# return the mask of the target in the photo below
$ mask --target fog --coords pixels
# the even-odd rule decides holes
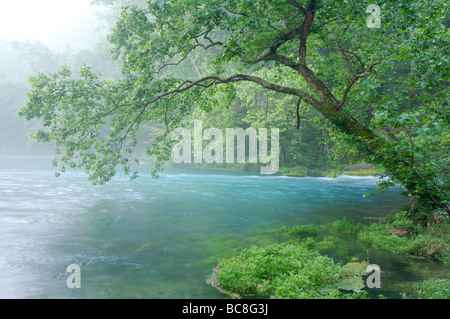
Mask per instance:
[[[29,122],[18,116],[18,111],[27,101],[27,94],[30,90],[29,78],[39,73],[56,72],[64,63],[75,71],[85,64],[91,65],[108,75],[108,71],[115,72],[112,61],[107,58],[108,51],[105,37],[107,33],[106,20],[101,17],[104,11],[102,7],[91,4],[91,0],[18,0],[14,1],[1,1],[0,6],[0,157],[3,166],[15,161],[35,157],[51,160],[54,154],[52,145],[33,142],[29,135],[39,127],[39,123],[35,121]]]
[[[99,6],[90,5],[91,0],[16,0],[14,1],[2,1],[0,5],[0,37],[9,40],[32,41],[39,41],[46,45],[53,50],[61,50],[68,45],[79,48],[83,48],[90,47],[98,41],[102,33],[98,31],[101,24],[96,13],[100,10]]]

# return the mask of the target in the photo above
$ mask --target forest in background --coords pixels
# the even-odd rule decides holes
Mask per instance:
[[[93,3],[106,6],[102,19],[111,32],[107,39],[90,50],[55,53],[39,43],[8,43],[2,49],[7,72],[2,73],[1,89],[8,92],[2,99],[4,138],[0,148],[2,154],[23,154],[33,151],[49,154],[51,149],[31,144],[27,138],[31,131],[36,141],[53,143],[56,155],[55,163],[63,173],[68,167],[85,169],[94,184],[107,182],[121,166],[124,172],[135,178],[133,163],[152,161],[154,174],[170,160],[169,132],[179,126],[192,127],[192,121],[202,119],[204,127],[233,128],[280,128],[280,172],[299,176],[326,174],[336,176],[347,165],[362,162],[369,163],[389,179],[378,183],[382,190],[396,184],[406,188],[406,194],[433,208],[448,210],[448,201],[450,120],[448,104],[449,65],[448,50],[448,18],[445,1],[409,1],[381,3],[383,28],[368,28],[366,24],[368,2],[350,1],[338,4],[331,1],[230,1],[225,4],[215,1],[202,2],[114,1],[98,0]],[[18,109],[22,118],[39,120],[26,124],[16,116]],[[254,170],[253,166],[244,164],[237,169]]]
[[[298,176],[321,175],[337,172],[349,164],[359,163],[361,157],[355,151],[338,147],[339,143],[334,135],[338,133],[313,109],[304,104],[300,105],[297,112],[297,100],[279,94],[268,92],[255,85],[245,85],[238,90],[235,101],[229,105],[205,110],[201,108],[196,109],[183,123],[186,127],[193,127],[193,120],[202,120],[205,127],[230,128],[268,128],[275,127],[280,129],[280,155],[281,173]],[[113,60],[110,45],[106,39],[90,49],[79,50],[68,47],[63,51],[54,51],[39,41],[29,42],[0,39],[0,76],[1,116],[0,135],[4,138],[0,139],[0,156],[39,156],[54,157],[54,147],[50,144],[37,143],[30,137],[39,127],[39,121],[26,122],[18,114],[19,109],[25,105],[31,89],[29,81],[31,76],[56,72],[65,64],[74,74],[86,66],[112,80],[120,79],[120,62]],[[196,56],[192,55],[176,69],[172,70],[181,75],[196,78],[202,75],[200,64],[207,58],[200,53]],[[147,162],[145,147],[153,138],[154,132],[151,126],[140,130],[140,138],[143,143],[134,150],[141,162]],[[235,165],[220,164],[210,165],[195,165],[189,167],[216,168],[224,168],[248,171],[257,171],[260,166],[251,164]],[[353,170],[363,167],[364,173],[375,173],[368,165],[358,165]],[[179,165],[179,167],[188,167],[190,165]],[[172,72],[169,67],[165,72]],[[112,16],[106,19],[111,22]]]

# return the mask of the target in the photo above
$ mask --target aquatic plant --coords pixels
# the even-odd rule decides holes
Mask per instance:
[[[450,279],[441,279],[433,278],[424,281],[420,284],[416,284],[415,287],[418,291],[420,297],[426,299],[450,299]]]
[[[337,232],[344,233],[358,233],[358,231],[360,231],[363,226],[362,224],[356,223],[353,221],[349,221],[345,216],[343,219],[337,220],[329,225],[329,227],[333,230]]]
[[[318,235],[320,229],[316,226],[312,225],[296,225],[296,226],[289,228],[283,227],[281,230],[285,232],[291,236],[298,237],[314,237]]]
[[[360,274],[348,269],[342,265],[334,262],[332,258],[321,255],[316,251],[308,249],[306,245],[293,241],[283,243],[270,245],[264,248],[254,246],[237,252],[231,258],[222,260],[219,262],[212,275],[207,282],[221,291],[235,298],[239,298],[243,296],[257,296],[288,299],[323,298],[346,298],[343,289],[356,291],[352,298],[362,298],[366,296],[364,292],[360,292],[361,286]]]

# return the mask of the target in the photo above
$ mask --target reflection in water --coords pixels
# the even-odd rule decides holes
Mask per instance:
[[[198,171],[166,172],[156,181],[146,174],[131,183],[127,178],[118,177],[105,186],[91,187],[82,173],[72,172],[55,179],[52,170],[13,169],[0,171],[0,269],[1,275],[0,298],[225,298],[204,282],[219,258],[227,257],[235,250],[255,244],[264,245],[277,239],[273,230],[285,225],[328,223],[346,216],[362,223],[365,217],[383,216],[402,207],[406,203],[394,192],[363,199],[364,194],[375,190],[375,177],[299,178],[256,176],[246,174]],[[82,288],[70,290],[66,286],[66,267],[71,264],[80,264]],[[383,267],[390,260],[380,260],[379,264],[386,273],[395,272],[394,266]]]

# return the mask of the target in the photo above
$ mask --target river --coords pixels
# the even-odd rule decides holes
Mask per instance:
[[[381,195],[363,197],[363,194],[374,191],[377,178],[344,176],[337,178],[300,178],[198,170],[164,171],[156,181],[148,174],[143,174],[134,182],[123,176],[116,176],[108,185],[92,187],[83,172],[71,171],[56,179],[52,168],[0,168],[0,298],[226,298],[204,282],[219,258],[229,257],[233,251],[255,244],[264,245],[277,240],[276,230],[283,226],[328,223],[344,217],[360,222],[367,222],[367,218],[379,217],[400,209],[406,202],[393,190]],[[400,260],[388,260],[381,267],[385,272],[404,273],[398,280],[414,280],[414,269],[409,271],[401,267],[410,267],[410,263],[402,265]],[[81,289],[69,289],[66,284],[67,265],[78,264],[81,270]]]

